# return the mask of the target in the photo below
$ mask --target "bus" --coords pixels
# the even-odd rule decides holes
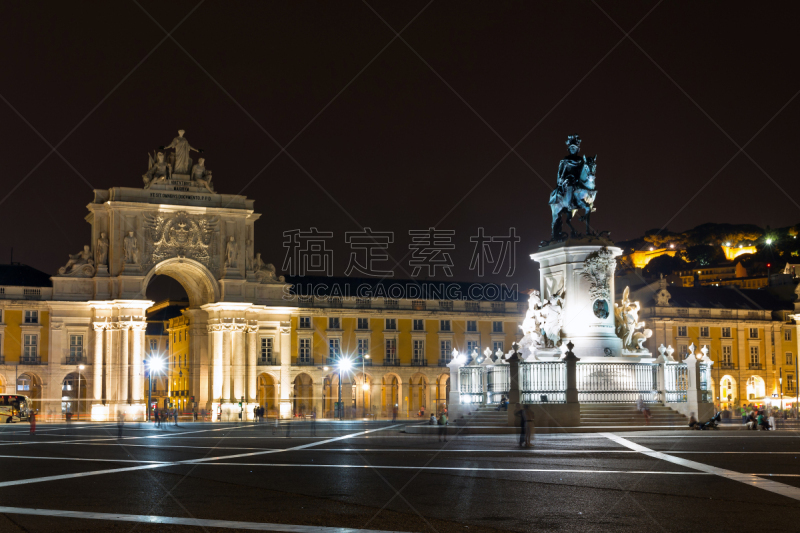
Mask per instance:
[[[0,423],[8,423],[23,420],[29,420],[29,415],[32,404],[31,400],[28,396],[11,394],[0,394]]]

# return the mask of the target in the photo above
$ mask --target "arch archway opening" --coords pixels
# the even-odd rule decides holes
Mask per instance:
[[[79,419],[89,417],[91,413],[90,403],[87,403],[87,382],[86,375],[81,372],[75,371],[66,375],[62,381],[61,386],[61,414]]]
[[[220,297],[219,285],[211,272],[202,264],[191,259],[181,258],[171,258],[156,264],[148,273],[143,282],[143,292],[148,293],[150,284],[155,277],[166,276],[176,280],[185,292],[191,308],[198,308],[206,304],[219,301]]]

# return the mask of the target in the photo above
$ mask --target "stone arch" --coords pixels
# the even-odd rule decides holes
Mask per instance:
[[[766,394],[766,385],[764,380],[759,376],[751,376],[747,382],[746,391],[748,400],[753,401],[763,399]]]
[[[418,372],[413,374],[409,380],[408,394],[409,402],[409,411],[413,414],[418,414],[423,410],[427,412],[429,407],[428,396],[429,385],[428,378],[423,374]]]
[[[310,374],[303,372],[297,375],[293,381],[292,386],[292,406],[294,415],[301,415],[310,414],[314,407],[313,388],[313,379]]]
[[[735,407],[739,397],[736,379],[730,375],[726,374],[720,378],[720,395],[719,393],[720,404],[724,407]]]
[[[142,283],[142,294],[144,295],[151,280],[155,275],[165,275],[171,277],[180,283],[187,292],[191,308],[198,308],[206,304],[220,301],[220,292],[219,285],[213,274],[202,264],[194,260],[186,258],[171,258],[160,262],[152,267],[145,277]]]
[[[264,407],[267,418],[271,416],[279,417],[279,402],[278,398],[279,384],[279,378],[270,372],[262,372],[257,377],[257,401],[260,406]]]
[[[17,376],[15,388],[16,390],[14,393],[27,396],[31,399],[32,409],[36,410],[40,410],[42,406],[42,378],[35,373],[27,371]]]
[[[436,397],[435,402],[436,412],[439,413],[443,411],[447,406],[450,389],[450,377],[449,373],[442,373],[437,377],[436,384]]]
[[[355,373],[354,379],[356,386],[356,407],[361,417],[366,417],[370,414],[374,414],[375,407],[373,399],[374,384],[375,386],[374,377],[368,372],[363,372],[359,371]]]
[[[69,413],[77,419],[89,418],[91,414],[91,400],[88,396],[88,390],[89,390],[86,373],[78,370],[74,370],[64,375],[60,382],[61,386],[61,407],[60,412],[63,416]]]
[[[391,417],[393,408],[397,407],[398,413],[402,410],[403,390],[402,378],[396,373],[390,372],[383,375],[382,382],[381,406],[384,416]]]

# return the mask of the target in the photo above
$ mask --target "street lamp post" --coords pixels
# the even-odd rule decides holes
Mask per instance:
[[[338,399],[339,419],[343,421],[342,387],[342,369],[346,372],[350,370],[352,363],[349,358],[340,358],[337,365],[338,369]]]
[[[143,361],[148,377],[148,392],[147,415],[147,423],[151,420],[152,390],[152,375],[154,371],[158,372],[162,366],[163,360],[156,357],[151,353],[150,360],[146,359]]]

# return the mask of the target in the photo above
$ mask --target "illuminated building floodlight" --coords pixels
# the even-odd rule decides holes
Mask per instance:
[[[162,371],[164,367],[164,359],[157,357],[152,357],[148,362],[148,367],[151,372],[157,372],[157,373]]]
[[[344,371],[346,372],[350,370],[352,366],[352,362],[349,358],[345,357],[346,358],[341,358],[338,363],[339,368]]]

